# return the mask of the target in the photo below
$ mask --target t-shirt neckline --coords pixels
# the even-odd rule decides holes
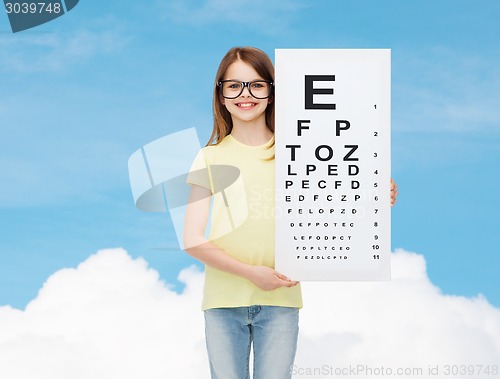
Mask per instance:
[[[236,139],[232,134],[228,134],[228,136],[227,136],[240,145],[246,148],[253,149],[259,149],[266,148],[270,146],[274,138],[274,136],[269,140],[263,144],[259,145],[249,145],[242,142]]]

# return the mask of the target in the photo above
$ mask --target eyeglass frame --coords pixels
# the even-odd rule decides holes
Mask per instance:
[[[272,91],[274,87],[274,83],[273,81],[263,80],[264,79],[255,80],[247,82],[237,80],[229,79],[227,80],[222,80],[217,83],[217,87],[218,87],[222,96],[226,99],[234,99],[239,97],[243,92],[245,87],[247,88],[251,96],[257,99],[265,99],[269,98],[272,94]],[[269,95],[265,97],[257,97],[253,95],[250,86],[250,84],[258,82],[264,82],[269,84],[270,88]],[[240,93],[234,97],[230,97],[224,96],[222,88],[223,83],[227,83],[225,82],[236,82],[241,84],[242,85]]]

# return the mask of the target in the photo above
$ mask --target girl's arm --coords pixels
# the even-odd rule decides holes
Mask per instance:
[[[292,281],[272,268],[265,266],[256,266],[244,263],[232,257],[209,241],[204,237],[210,210],[211,194],[209,190],[203,187],[196,185],[191,185],[191,191],[187,206],[184,227],[184,249],[190,255],[203,263],[212,267],[247,279],[251,281],[258,287],[264,290],[273,290],[280,287],[290,287],[295,286],[298,282]]]

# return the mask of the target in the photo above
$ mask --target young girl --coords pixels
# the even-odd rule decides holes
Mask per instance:
[[[230,49],[222,60],[216,76],[213,101],[214,129],[207,146],[199,152],[187,180],[192,186],[186,213],[184,231],[184,243],[186,252],[206,265],[203,304],[207,345],[212,379],[249,379],[249,356],[252,343],[254,352],[253,379],[285,379],[291,377],[290,367],[293,363],[297,345],[299,308],[303,307],[300,284],[274,270],[274,70],[271,60],[264,52],[255,48],[246,47]],[[397,194],[396,185],[391,186],[391,204],[395,202]],[[210,213],[211,224],[208,240],[204,236]],[[213,196],[212,212],[209,204]]]

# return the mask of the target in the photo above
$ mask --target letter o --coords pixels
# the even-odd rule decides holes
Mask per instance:
[[[315,157],[320,161],[327,161],[331,160],[334,154],[333,148],[327,145],[320,145],[316,148],[315,153]],[[322,158],[320,154],[320,152],[322,149],[326,149],[328,152],[328,154],[326,158]]]

